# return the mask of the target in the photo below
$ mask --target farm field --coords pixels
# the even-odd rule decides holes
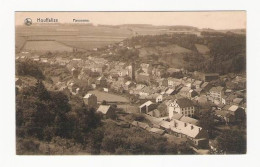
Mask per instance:
[[[60,43],[56,41],[27,41],[22,49],[22,50],[27,51],[65,51],[72,52],[73,50],[73,48]]]
[[[96,95],[97,96],[97,100],[100,102],[102,102],[104,100],[108,102],[114,102],[125,103],[129,103],[129,100],[126,98],[119,95],[117,95],[110,93],[102,92],[98,90],[92,90],[94,91],[90,91],[87,93],[91,93]]]
[[[51,47],[50,51],[68,51],[70,46],[74,48],[82,49],[87,50],[91,50],[94,48],[102,47],[114,43],[119,42],[133,35],[134,33],[125,28],[106,26],[81,25],[59,25],[53,24],[55,25],[48,25],[41,26],[37,25],[33,25],[29,27],[27,26],[16,26],[16,46],[19,52],[21,47],[22,48],[24,43],[25,43],[24,39],[31,41],[37,41],[35,40],[46,41],[51,41],[49,40],[56,41],[68,45],[64,47],[62,44],[53,43],[54,46],[59,48],[57,50],[53,50],[53,48],[49,45],[52,45],[52,42],[43,43],[41,42],[26,43],[24,48],[30,50],[39,51],[43,51]],[[35,48],[35,44],[38,45],[47,45],[44,47]]]
[[[195,45],[199,53],[204,54],[208,53],[210,51],[208,47],[206,45],[196,44]]]
[[[146,57],[148,55],[153,55],[151,54],[159,55],[163,53],[173,53],[177,54],[186,53],[191,53],[192,51],[188,49],[187,49],[175,44],[172,44],[174,45],[170,45],[165,47],[158,46],[154,47],[149,47],[141,48],[140,51],[140,57]]]

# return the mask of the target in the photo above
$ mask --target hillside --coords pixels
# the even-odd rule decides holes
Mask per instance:
[[[227,32],[228,33],[216,32],[210,32],[209,31],[202,33],[205,34],[201,36],[191,35],[193,34],[158,35],[136,36],[129,39],[124,40],[127,46],[134,46],[138,45],[139,56],[139,60],[143,61],[148,60],[156,61],[165,63],[171,67],[180,68],[185,68],[190,71],[213,72],[224,74],[231,72],[239,73],[241,72],[245,72],[246,58],[246,39],[245,35],[243,35]],[[117,56],[125,56],[120,54]]]

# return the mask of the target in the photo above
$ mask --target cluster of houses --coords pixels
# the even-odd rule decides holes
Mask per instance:
[[[58,56],[53,58],[46,58],[35,55],[28,56],[28,53],[22,53],[16,58],[24,60],[28,57],[34,61],[38,61],[43,63],[56,64],[66,67],[71,73],[74,79],[64,82],[57,81],[53,83],[57,86],[59,91],[67,91],[74,95],[80,94],[81,88],[75,82],[75,80],[80,80],[84,82],[93,89],[102,88],[103,91],[107,92],[111,90],[114,92],[124,93],[136,96],[139,100],[139,110],[153,123],[152,127],[141,122],[136,121],[131,124],[158,134],[168,133],[173,134],[179,137],[186,137],[197,147],[207,147],[208,143],[208,134],[203,128],[198,126],[198,120],[194,119],[200,112],[200,105],[209,104],[214,107],[213,111],[219,120],[229,124],[245,119],[246,109],[246,101],[245,97],[246,85],[246,78],[238,75],[222,77],[215,73],[209,74],[205,74],[200,78],[189,75],[184,75],[178,79],[170,76],[175,73],[187,74],[188,73],[185,69],[167,68],[163,65],[157,64],[143,63],[139,64],[131,63],[126,63],[118,61],[109,61],[104,58],[87,56],[85,59],[77,58],[70,59]],[[109,105],[100,105],[97,101],[97,97],[93,94],[87,93],[83,98],[86,105],[91,108],[95,108],[107,118],[114,114],[114,109]],[[220,79],[225,83],[226,87],[211,82]],[[22,83],[20,78],[16,78],[16,85],[21,87]],[[161,111],[158,106],[163,103],[166,107],[165,111]],[[113,46],[108,47],[109,54],[112,54]],[[124,43],[119,43],[120,47],[124,47]],[[167,112],[167,119],[162,113]],[[165,74],[169,74],[169,77],[165,77]]]

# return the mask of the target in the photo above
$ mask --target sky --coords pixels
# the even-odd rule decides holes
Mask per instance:
[[[209,28],[221,30],[222,29],[237,29],[246,28],[246,11],[220,11],[216,12],[16,12],[16,17],[15,24],[20,25],[24,24],[24,18],[31,18],[34,23],[37,18],[45,19],[43,18],[51,18],[58,19],[60,23],[73,23],[73,19],[83,19],[88,20],[95,25],[100,24],[110,25],[131,24],[141,24],[164,25],[185,25],[192,26],[200,28]]]

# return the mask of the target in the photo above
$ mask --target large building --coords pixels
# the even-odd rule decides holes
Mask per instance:
[[[225,103],[224,102],[223,98],[224,96],[224,87],[218,86],[216,87],[212,87],[209,91],[209,95],[208,99],[212,102],[218,105],[219,104]]]
[[[167,108],[169,115],[170,120],[173,116],[175,112],[176,113],[181,114],[185,116],[192,117],[195,115],[195,106],[194,104],[190,99],[186,98],[182,98],[178,99],[174,99],[176,100],[170,102],[169,104],[168,102]]]

